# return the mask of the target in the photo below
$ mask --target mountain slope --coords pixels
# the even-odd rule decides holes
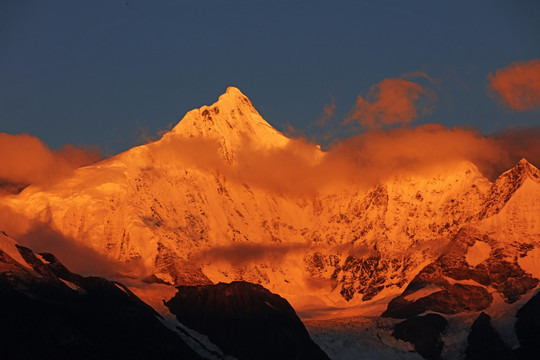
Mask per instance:
[[[29,249],[18,245],[4,234],[0,234],[0,327],[2,334],[0,341],[2,357],[12,359],[29,359],[33,358],[50,359],[108,359],[129,357],[135,359],[165,358],[200,359],[198,355],[186,345],[179,336],[164,326],[159,320],[159,315],[151,308],[140,300],[125,286],[96,277],[84,277],[70,272],[52,255],[47,253],[35,254]]]
[[[271,180],[286,175],[266,172],[263,178],[256,172],[270,159],[286,160],[301,145],[304,163],[316,164],[327,155],[318,148],[308,144],[298,145],[271,127],[257,112],[251,103],[238,89],[229,88],[215,104],[191,111],[173,129],[156,142],[137,147],[94,165],[78,169],[74,176],[46,189],[31,187],[5,200],[7,206],[33,220],[37,219],[65,235],[119,262],[140,264],[144,270],[140,277],[153,275],[165,282],[178,285],[206,284],[239,280],[259,283],[287,298],[300,310],[360,307],[367,303],[386,303],[403,291],[407,285],[423,268],[437,261],[465,225],[492,239],[491,249],[503,248],[502,258],[513,257],[509,262],[538,278],[535,268],[540,238],[538,170],[524,160],[491,184],[470,161],[447,163],[415,175],[397,175],[369,189],[350,183],[319,191],[294,194]],[[482,244],[471,249],[482,255]]]
[[[165,304],[176,316],[180,322],[200,332],[208,335],[210,340],[218,345],[226,352],[241,360],[246,359],[320,359],[329,360],[326,355],[310,338],[308,333],[302,323],[286,300],[279,296],[268,291],[261,286],[244,282],[233,282],[229,284],[220,283],[215,285],[187,286],[179,286],[176,295]]]
[[[214,104],[190,111],[173,129],[156,142],[140,146],[93,165],[78,169],[73,176],[46,188],[31,186],[17,194],[3,197],[3,205],[29,220],[19,233],[32,233],[34,225],[44,226],[115,261],[139,270],[130,275],[154,283],[156,294],[147,289],[132,289],[156,308],[165,311],[163,301],[170,300],[172,285],[220,289],[219,282],[246,281],[261,285],[287,299],[305,318],[332,319],[319,338],[336,357],[343,353],[358,359],[360,351],[341,351],[349,339],[368,334],[366,359],[381,351],[391,356],[417,357],[407,352],[413,349],[430,358],[463,358],[466,354],[468,332],[476,319],[480,319],[471,338],[471,352],[479,338],[498,342],[481,313],[490,317],[490,324],[509,349],[516,348],[523,337],[512,331],[516,312],[533,296],[540,279],[540,171],[524,159],[490,183],[473,163],[466,161],[444,162],[418,172],[391,176],[368,188],[353,181],[342,181],[325,187],[299,177],[295,167],[301,167],[307,177],[321,174],[310,170],[327,160],[330,155],[316,146],[288,138],[271,127],[238,89],[230,88]],[[420,335],[442,316],[449,324],[426,344],[417,337],[400,336],[398,327]],[[5,256],[20,264],[9,270],[24,282],[26,261],[17,247],[5,246]],[[351,321],[334,318],[364,319],[370,325],[350,326]],[[54,281],[55,286],[65,287],[62,280]],[[192,325],[203,329],[199,318]],[[79,278],[63,280],[76,284]],[[341,336],[353,330],[354,335]],[[392,334],[408,342],[398,341]]]

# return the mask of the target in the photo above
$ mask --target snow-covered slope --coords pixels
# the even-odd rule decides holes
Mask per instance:
[[[170,284],[202,284],[243,280],[261,284],[286,298],[306,316],[323,316],[320,310],[350,315],[382,312],[390,300],[401,293],[407,285],[424,267],[437,260],[464,226],[473,228],[497,242],[490,254],[497,254],[496,247],[503,247],[505,256],[519,257],[529,273],[536,262],[540,222],[538,170],[524,160],[491,184],[472,163],[466,161],[446,164],[418,175],[401,175],[387,180],[370,189],[350,184],[303,194],[292,194],[285,189],[269,186],[270,182],[251,169],[277,154],[285,161],[292,141],[270,126],[257,112],[249,100],[236,88],[230,88],[212,105],[191,111],[169,132],[156,142],[137,147],[94,165],[78,169],[74,176],[47,188],[29,187],[16,196],[5,198],[5,204],[28,218],[40,220],[66,236],[120,262],[140,263],[144,270],[142,276],[153,275]],[[304,161],[315,164],[326,156],[317,146],[303,144]],[[479,244],[468,257],[473,265],[486,255]],[[286,174],[269,174],[278,177]]]
[[[250,100],[235,87],[228,87],[225,94],[221,95],[216,103],[210,106],[204,106],[199,109],[195,109],[187,113],[181,121],[168,133],[164,137],[164,141],[178,136],[191,138],[216,139],[219,143],[222,154],[229,162],[234,160],[234,153],[245,141],[254,141],[258,147],[281,147],[286,145],[289,139],[275,129],[263,119],[253,106]]]

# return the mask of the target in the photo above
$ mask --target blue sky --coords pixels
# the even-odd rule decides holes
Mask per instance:
[[[141,132],[152,135],[178,122],[188,110],[213,102],[230,85],[240,88],[251,100],[266,120],[279,129],[286,129],[288,124],[316,139],[331,127],[341,138],[363,129],[339,126],[352,109],[359,94],[365,96],[373,85],[385,79],[416,71],[426,72],[434,81],[419,77],[413,80],[437,95],[432,111],[416,120],[414,124],[435,122],[450,126],[475,127],[486,135],[506,128],[540,125],[540,112],[536,110],[518,112],[507,109],[487,94],[487,75],[516,61],[527,61],[540,57],[540,3],[536,1],[265,1],[76,1],[20,1],[4,0],[0,5],[0,131],[12,134],[27,133],[38,137],[53,149],[66,144],[97,146],[108,156],[140,143]],[[323,114],[323,108],[334,98],[336,110],[325,129],[312,125]]]

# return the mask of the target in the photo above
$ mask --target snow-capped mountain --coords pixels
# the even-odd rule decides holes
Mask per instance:
[[[199,285],[240,280],[260,284],[288,299],[303,316],[320,319],[362,315],[406,319],[416,324],[425,320],[411,320],[426,312],[436,312],[448,316],[471,315],[467,328],[482,310],[497,324],[504,309],[512,309],[533,295],[540,277],[540,171],[524,159],[490,183],[472,162],[464,161],[446,162],[420,172],[387,177],[373,187],[347,180],[327,186],[311,186],[309,170],[326,160],[329,155],[317,146],[287,137],[270,126],[237,88],[228,88],[216,103],[188,112],[178,124],[158,141],[134,148],[102,162],[78,169],[73,176],[46,188],[30,186],[17,195],[4,197],[4,205],[31,220],[21,232],[29,231],[37,221],[117,262],[138,265],[139,277],[174,285]],[[298,166],[305,170],[305,178],[295,177]]]
[[[524,160],[502,175],[492,185],[470,161],[452,163],[422,174],[393,177],[371,188],[346,184],[312,193],[294,195],[259,178],[249,166],[264,166],[264,161],[274,154],[288,154],[292,141],[273,128],[261,117],[247,98],[237,88],[228,88],[215,104],[191,111],[169,132],[156,142],[137,147],[99,163],[79,169],[74,176],[46,189],[30,187],[5,201],[10,207],[32,219],[37,218],[69,237],[115,260],[143,264],[146,275],[152,274],[171,284],[207,284],[222,281],[243,280],[261,284],[287,297],[299,308],[327,306],[349,307],[399,294],[422,268],[439,258],[465,225],[511,247],[507,256],[526,256],[519,262],[524,266],[535,262],[540,225],[538,217],[539,195],[538,170]],[[317,147],[305,144],[306,162],[316,163],[327,155]],[[485,249],[479,244],[474,251]]]

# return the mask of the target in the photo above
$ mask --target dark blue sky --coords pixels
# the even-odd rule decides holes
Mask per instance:
[[[0,131],[14,134],[25,132],[38,137],[54,149],[68,142],[79,145],[98,145],[107,155],[126,149],[140,141],[141,128],[151,135],[176,123],[190,109],[214,102],[229,85],[237,86],[250,98],[266,120],[281,130],[288,124],[313,136],[327,130],[308,126],[322,116],[323,107],[334,97],[337,109],[328,126],[336,128],[353,106],[358,95],[365,95],[371,86],[387,78],[395,78],[405,73],[422,70],[437,81],[433,84],[422,78],[414,80],[436,92],[437,98],[433,111],[415,123],[438,122],[448,125],[472,126],[487,134],[509,127],[540,125],[539,111],[516,112],[504,108],[486,94],[487,75],[516,61],[540,58],[540,2],[536,1],[230,1],[89,1],[40,1],[2,0],[0,7]]]

